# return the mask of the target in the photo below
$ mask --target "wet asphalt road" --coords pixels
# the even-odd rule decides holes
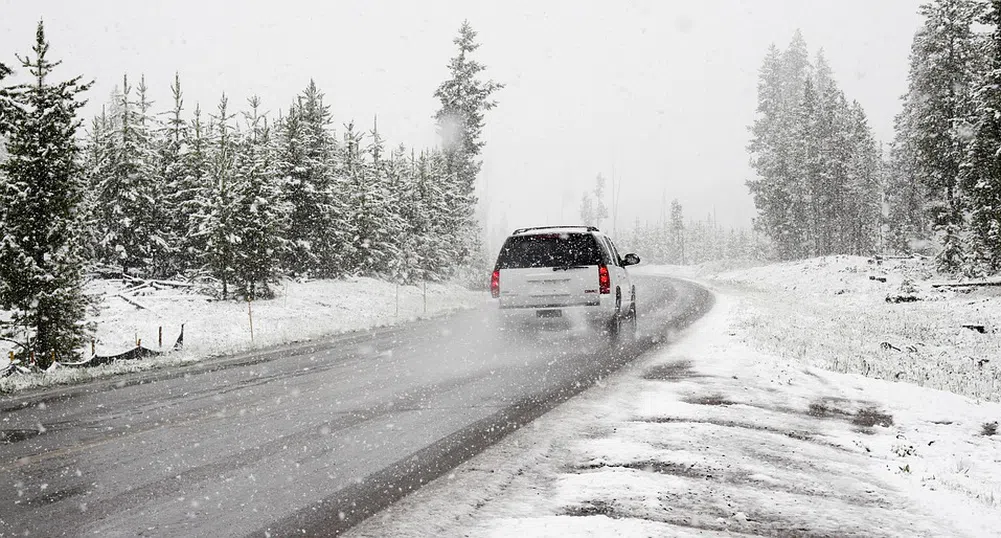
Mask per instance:
[[[29,393],[0,400],[0,536],[244,536],[331,535],[344,530],[443,473],[602,378],[702,315],[712,304],[711,293],[693,284],[660,277],[637,278],[640,336],[624,349],[614,349],[601,337],[573,331],[552,331],[512,336],[497,336],[489,308],[261,353],[211,360],[187,367]]]

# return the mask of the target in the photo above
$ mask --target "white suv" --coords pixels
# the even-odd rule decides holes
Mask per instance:
[[[620,257],[612,241],[595,227],[587,226],[520,228],[504,241],[491,278],[492,297],[499,299],[499,308],[505,325],[534,323],[539,324],[559,323],[572,325],[584,323],[604,329],[614,339],[624,333],[624,323],[630,332],[634,332],[636,324],[636,291],[626,267],[640,263],[640,258],[633,253]]]

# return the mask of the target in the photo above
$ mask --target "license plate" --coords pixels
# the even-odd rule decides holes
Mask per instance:
[[[538,310],[537,313],[537,317],[542,318],[558,318],[562,317],[562,310]]]

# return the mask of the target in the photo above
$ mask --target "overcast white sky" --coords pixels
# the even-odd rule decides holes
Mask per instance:
[[[755,108],[757,71],[770,42],[784,47],[799,27],[812,51],[823,47],[844,91],[864,105],[879,139],[892,138],[892,119],[906,86],[907,57],[913,32],[920,23],[915,0],[861,0],[521,1],[269,1],[0,1],[0,61],[11,64],[14,52],[28,52],[37,20],[43,16],[54,57],[64,60],[61,76],[81,74],[96,80],[88,113],[96,112],[125,72],[135,78],[144,73],[158,107],[169,106],[169,86],[175,70],[181,73],[187,104],[212,109],[223,91],[235,105],[256,92],[272,112],[286,105],[313,77],[327,96],[339,125],[353,118],[367,128],[377,113],[381,132],[394,144],[423,147],[437,144],[432,117],[437,105],[431,94],[446,74],[456,29],[466,17],[479,33],[479,56],[490,77],[508,86],[496,96],[500,104],[487,118],[484,173],[493,223],[505,215],[507,227],[575,221],[580,194],[599,172],[622,180],[619,230],[638,218],[657,220],[663,197],[680,199],[690,217],[715,213],[721,225],[748,225],[755,212],[744,183],[750,173],[744,148]],[[564,193],[572,193],[572,201],[561,211]]]

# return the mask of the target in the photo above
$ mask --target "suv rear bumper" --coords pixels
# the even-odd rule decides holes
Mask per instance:
[[[571,327],[587,325],[599,325],[606,322],[616,314],[614,297],[602,298],[601,303],[588,306],[546,306],[524,307],[505,307],[498,305],[497,311],[501,322],[508,326],[522,326]]]

